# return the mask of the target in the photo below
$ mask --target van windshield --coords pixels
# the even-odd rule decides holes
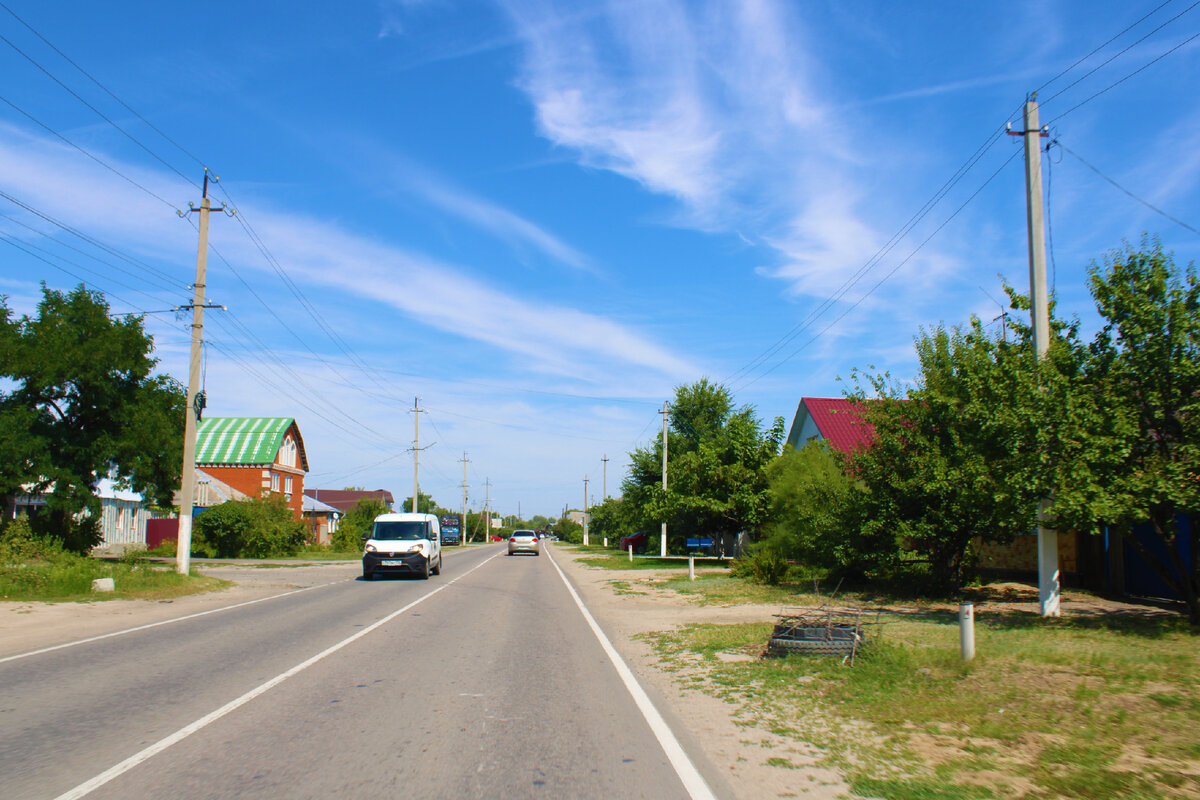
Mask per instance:
[[[383,521],[374,523],[371,538],[377,540],[418,540],[428,538],[428,525],[426,521],[416,520],[414,521]]]

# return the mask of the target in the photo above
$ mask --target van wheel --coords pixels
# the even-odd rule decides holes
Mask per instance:
[[[442,558],[439,552],[439,559],[436,567],[431,571],[435,575],[440,575],[442,567]]]
[[[421,575],[422,579],[427,580],[429,579],[431,573],[429,561],[427,559],[424,564],[423,569]]]

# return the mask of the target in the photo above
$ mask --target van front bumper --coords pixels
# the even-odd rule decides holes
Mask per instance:
[[[423,573],[428,562],[427,556],[419,552],[394,553],[377,551],[370,553],[365,553],[362,560],[364,573],[387,572],[404,572]]]

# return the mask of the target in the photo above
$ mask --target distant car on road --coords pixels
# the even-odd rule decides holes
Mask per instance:
[[[637,554],[645,554],[648,545],[649,531],[643,530],[622,538],[620,544],[622,551],[628,551],[631,545],[633,548],[633,552]]]
[[[508,541],[508,555],[511,556],[519,552],[530,553],[536,556],[540,555],[540,545],[537,533],[532,530],[515,530]]]

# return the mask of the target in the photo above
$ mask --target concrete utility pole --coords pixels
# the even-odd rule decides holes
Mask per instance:
[[[586,547],[589,543],[588,510],[588,497],[587,488],[589,480],[587,476],[583,479],[584,487],[583,522],[583,543]]]
[[[468,540],[469,530],[467,526],[467,464],[469,463],[466,450],[461,461],[463,465],[463,481],[462,485],[463,491],[463,509],[460,527],[461,541],[465,544]]]
[[[490,477],[485,480],[485,505],[484,509],[485,521],[485,528],[483,541],[490,541],[491,521],[490,496]]]
[[[1026,167],[1027,211],[1030,275],[1030,297],[1034,347],[1038,358],[1045,357],[1049,344],[1049,321],[1047,284],[1045,262],[1045,243],[1042,198],[1041,155],[1040,139],[1049,134],[1040,128],[1036,92],[1027,99],[1024,110],[1024,130],[1010,134],[1023,136]],[[1058,558],[1057,532],[1044,526],[1042,521],[1048,512],[1049,498],[1043,498],[1038,505],[1038,564],[1040,613],[1044,616],[1060,616],[1060,578]]]
[[[608,499],[607,490],[607,462],[610,460],[605,453],[602,459],[603,465],[602,503]]]
[[[662,448],[663,454],[662,477],[662,488],[665,496],[668,486],[668,475],[667,471],[668,457],[668,428],[669,406],[665,401],[661,413],[663,417]],[[661,527],[660,555],[665,558],[667,554],[667,523],[663,520]]]
[[[411,508],[412,513],[418,513],[419,491],[419,480],[418,476],[419,468],[419,453],[424,449],[428,449],[433,446],[434,442],[422,449],[419,445],[419,414],[426,412],[419,408],[419,398],[414,396],[414,405],[413,409],[414,417],[414,442],[413,446],[414,462],[414,484]]]
[[[206,306],[205,296],[209,217],[212,207],[207,192],[209,177],[206,169],[204,177],[201,206],[197,209],[189,203],[189,211],[199,211],[199,239],[194,293],[191,309],[193,314],[188,387],[186,397],[184,443],[181,495],[177,541],[176,571],[188,575],[190,568],[190,551],[192,536],[192,509],[195,491],[195,456],[197,432],[200,410],[197,406],[197,396],[200,384],[203,337],[203,313]],[[225,211],[223,204],[217,211]]]

